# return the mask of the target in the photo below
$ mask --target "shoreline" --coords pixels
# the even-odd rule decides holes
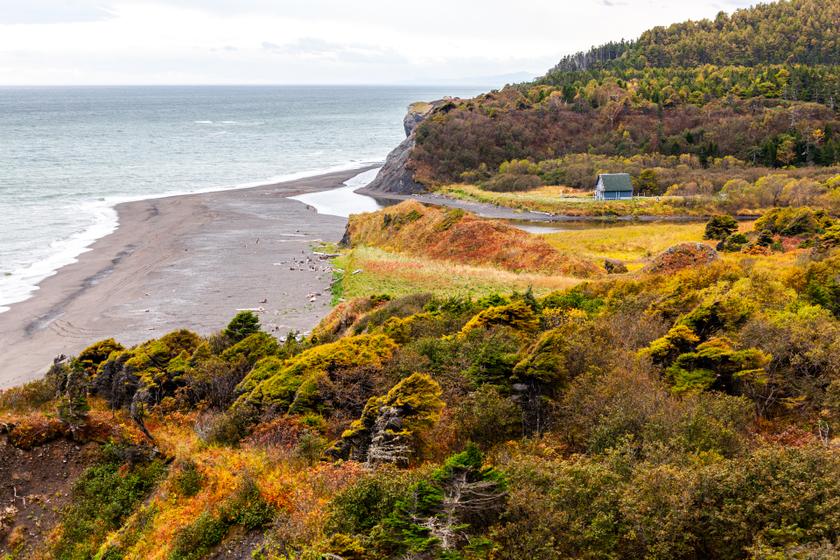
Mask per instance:
[[[116,196],[88,201],[85,205],[93,214],[98,214],[99,219],[85,229],[55,243],[72,247],[70,251],[62,251],[50,255],[25,267],[22,275],[30,277],[30,281],[17,283],[17,293],[26,292],[25,296],[9,300],[0,301],[0,316],[13,305],[27,300],[35,295],[41,282],[54,275],[61,269],[78,261],[79,257],[89,250],[96,241],[116,231],[120,224],[120,219],[117,207],[123,204],[183,196],[207,194],[218,192],[264,187],[306,179],[339,172],[365,171],[378,164],[374,162],[353,162],[328,167],[320,170],[289,173],[268,179],[222,186],[201,187],[188,191],[176,191],[168,193],[151,193],[147,195],[129,196]],[[55,264],[45,267],[45,263],[51,261]],[[39,269],[46,272],[30,272]]]
[[[41,377],[58,354],[73,355],[97,340],[112,337],[128,347],[181,327],[206,335],[222,329],[239,308],[263,309],[259,314],[265,330],[278,334],[311,329],[331,307],[329,287],[332,277],[329,263],[312,257],[310,246],[319,241],[337,241],[343,235],[346,219],[317,213],[314,209],[287,197],[341,187],[345,181],[377,166],[373,165],[265,185],[152,198],[117,204],[118,226],[113,232],[95,241],[77,260],[41,281],[30,298],[10,305],[0,318],[0,390]]]

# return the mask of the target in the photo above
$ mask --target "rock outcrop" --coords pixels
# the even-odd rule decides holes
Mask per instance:
[[[424,192],[426,188],[414,180],[413,173],[408,164],[410,155],[415,143],[415,128],[432,113],[436,107],[451,101],[448,99],[428,103],[420,102],[411,104],[403,121],[406,137],[387,157],[383,166],[373,181],[358,192],[369,194],[413,194]]]

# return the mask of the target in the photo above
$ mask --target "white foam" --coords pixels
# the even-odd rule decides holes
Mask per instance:
[[[113,232],[118,224],[117,213],[112,204],[104,200],[98,200],[79,205],[79,211],[90,215],[93,223],[88,227],[67,237],[49,243],[50,255],[45,258],[13,270],[10,274],[0,277],[0,313],[9,310],[9,305],[28,299],[38,288],[39,283],[53,275],[61,268],[77,261],[79,256],[90,249],[90,245],[96,240]]]
[[[326,168],[303,171],[276,176],[260,181],[179,191],[173,191],[150,195],[125,196],[109,197],[80,204],[78,210],[91,216],[91,225],[63,239],[53,241],[50,245],[50,256],[13,270],[10,275],[0,275],[0,314],[8,310],[10,305],[30,298],[43,280],[55,274],[63,267],[77,262],[79,256],[90,250],[90,246],[97,240],[115,231],[119,224],[116,206],[121,203],[155,199],[181,195],[217,192],[270,185],[277,183],[298,180],[330,173],[353,170],[370,165],[372,162],[355,161]],[[359,188],[371,180],[375,173],[364,183],[358,183],[359,177],[370,175],[369,171],[360,174],[347,181],[344,185],[349,185],[336,190]],[[356,187],[351,185],[351,181],[357,181]],[[369,199],[360,195],[354,195],[359,197]]]

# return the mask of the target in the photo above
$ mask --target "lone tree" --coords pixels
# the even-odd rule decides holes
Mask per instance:
[[[507,499],[507,483],[503,476],[492,468],[483,466],[483,456],[475,445],[470,444],[464,452],[452,456],[428,478],[417,483],[412,487],[407,498],[398,502],[394,512],[389,516],[387,525],[395,534],[395,539],[409,551],[422,554],[411,558],[441,557],[446,558],[461,558],[460,554],[451,554],[468,543],[472,534],[479,533],[497,521]]]
[[[372,466],[388,463],[404,467],[417,452],[424,433],[439,420],[444,403],[440,398],[442,391],[438,383],[426,374],[414,373],[391,388],[386,395],[369,399],[360,418],[354,421],[337,442],[326,452],[327,456],[337,459],[351,459]]]
[[[738,229],[738,223],[732,216],[726,215],[717,215],[719,216],[714,216],[707,222],[704,235],[704,239],[724,240],[727,238]]]
[[[230,322],[222,333],[234,343],[236,343],[257,332],[261,329],[259,319],[256,314],[250,311],[240,311]]]

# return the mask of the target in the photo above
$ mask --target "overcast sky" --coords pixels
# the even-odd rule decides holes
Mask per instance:
[[[633,38],[651,26],[707,17],[751,4],[748,0],[431,0],[406,2],[393,0],[0,0],[0,84],[362,84],[471,82],[483,77],[525,72],[540,75],[562,56],[612,39]]]

